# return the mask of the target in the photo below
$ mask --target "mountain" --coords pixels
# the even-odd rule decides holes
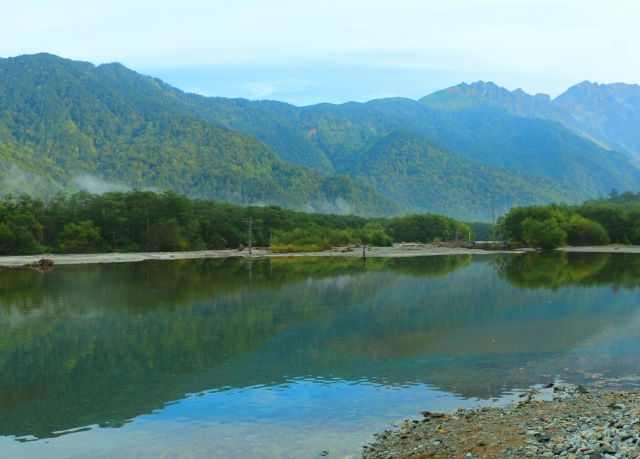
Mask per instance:
[[[463,83],[428,95],[418,101],[424,105],[431,108],[451,111],[486,105],[500,106],[512,113],[524,117],[533,117],[554,118],[554,108],[548,95],[544,94],[530,95],[519,89],[510,91],[491,82],[480,81],[470,84]],[[545,112],[545,116],[539,115]]]
[[[359,152],[352,160],[348,174],[361,181],[372,184],[380,191],[396,200],[416,209],[431,208],[434,212],[446,215],[455,215],[468,220],[480,215],[486,218],[491,217],[492,201],[485,198],[492,197],[506,208],[528,204],[542,204],[569,198],[577,199],[579,194],[568,192],[556,181],[520,171],[511,172],[501,168],[474,163],[460,155],[440,148],[427,138],[408,130],[396,130]],[[512,193],[515,188],[518,192]]]
[[[366,215],[386,215],[399,213],[400,206],[370,187],[341,175],[324,175],[310,168],[284,161],[256,137],[225,128],[192,115],[189,106],[179,99],[185,94],[157,80],[140,75],[119,64],[93,65],[45,54],[0,60],[0,153],[4,160],[0,169],[5,169],[4,192],[35,191],[28,186],[34,179],[22,181],[28,188],[11,187],[11,177],[17,170],[27,177],[31,174],[42,182],[65,187],[80,183],[112,184],[117,187],[169,189],[196,197],[222,200],[242,204],[279,204],[290,208],[340,213],[351,212]]]
[[[566,123],[572,123],[613,149],[626,153],[639,164],[640,160],[640,98],[640,86],[620,83],[599,85],[595,83],[584,82],[570,88],[554,100],[554,104],[571,114],[571,120]]]
[[[514,205],[544,204],[550,201],[574,203],[608,194],[613,187],[622,192],[639,188],[640,171],[625,154],[612,149],[612,145],[633,145],[635,132],[631,129],[639,106],[634,87],[608,88],[579,85],[555,100],[543,95],[530,96],[520,90],[511,92],[492,83],[462,84],[417,100],[390,98],[361,103],[331,104],[297,107],[282,102],[208,97],[186,93],[149,76],[141,75],[117,63],[95,65],[43,54],[0,59],[0,192],[25,192],[46,197],[59,188],[89,187],[94,190],[137,188],[168,189],[194,197],[223,200],[241,204],[275,204],[292,209],[370,215],[395,215],[412,212],[437,212],[468,220],[491,220],[493,205],[500,215]],[[588,87],[599,97],[591,98]]]
[[[406,129],[430,139],[436,148],[452,151],[471,162],[527,173],[531,177],[555,181],[555,188],[564,188],[564,193],[553,193],[559,201],[576,202],[590,197],[606,195],[612,189],[635,190],[640,182],[639,170],[623,154],[605,149],[555,120],[532,116],[533,110],[524,110],[525,103],[508,102],[511,92],[492,84],[485,84],[499,102],[488,104],[467,97],[467,102],[458,104],[455,109],[432,108],[427,102],[400,98],[390,98],[361,103],[352,102],[340,105],[322,104],[302,108],[278,107],[279,117],[272,103],[243,101],[242,108],[231,106],[229,99],[194,97],[194,105],[206,105],[209,114],[224,113],[235,129],[258,136],[282,157],[293,162],[316,168],[318,164],[330,164],[332,171],[354,176],[350,165],[354,158],[362,159],[361,152],[396,130]],[[527,194],[523,176],[510,171],[517,180],[512,193],[497,195],[480,194],[477,199],[487,203],[494,201],[506,210],[513,195]],[[293,145],[305,145],[305,154],[293,155],[288,144],[272,142],[277,133],[294,140]],[[519,90],[519,99],[530,102],[529,107],[541,106],[546,96],[529,96]],[[452,196],[469,193],[472,189],[467,186],[465,190],[455,191],[453,186],[448,193]],[[459,202],[461,212],[452,214],[459,217],[467,212]],[[389,180],[401,186],[401,176]],[[435,207],[429,205],[420,209],[435,211]],[[254,119],[269,119],[255,124]],[[549,198],[543,192],[539,198]],[[487,213],[479,216],[487,220]],[[395,196],[386,189],[385,194]],[[324,166],[319,171],[328,171]],[[520,107],[517,114],[514,107]]]
[[[450,111],[481,106],[499,106],[518,116],[547,119],[559,122],[579,135],[591,140],[607,149],[620,151],[632,159],[636,164],[640,164],[640,133],[637,128],[640,124],[640,86],[635,84],[598,84],[585,81],[570,88],[553,100],[546,94],[529,95],[520,89],[509,91],[492,83],[479,81],[470,85],[464,83],[429,95],[419,101],[427,107]]]

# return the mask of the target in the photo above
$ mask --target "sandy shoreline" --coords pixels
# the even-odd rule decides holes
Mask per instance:
[[[286,253],[273,253],[264,249],[253,249],[250,255],[248,250],[214,250],[179,252],[147,252],[125,253],[85,254],[46,254],[15,256],[0,256],[0,267],[22,267],[39,261],[44,258],[53,260],[56,265],[108,263],[135,262],[150,260],[168,260],[239,257],[248,258],[307,257],[339,257],[362,258],[362,248],[358,247],[346,248],[342,247],[322,252]],[[509,253],[513,254],[522,253],[527,250],[501,251],[492,251],[480,249],[474,249],[443,247],[431,244],[407,243],[400,243],[390,247],[367,247],[365,256],[369,258],[380,257],[407,257],[470,254],[477,255],[484,255],[498,253]],[[583,252],[640,253],[640,246],[590,246],[588,247],[564,247],[556,250],[568,252]]]

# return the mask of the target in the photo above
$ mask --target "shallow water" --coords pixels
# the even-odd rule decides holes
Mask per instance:
[[[401,259],[337,260],[328,259],[228,260],[194,260],[103,265],[61,266],[49,272],[19,269],[0,271],[0,452],[9,457],[47,458],[186,457],[312,458],[327,450],[331,457],[357,457],[373,433],[408,418],[420,418],[419,411],[452,411],[457,408],[513,401],[518,392],[535,384],[559,380],[617,389],[637,388],[640,356],[639,254],[545,254],[425,257]]]

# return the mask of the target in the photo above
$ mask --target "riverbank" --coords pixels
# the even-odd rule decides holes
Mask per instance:
[[[102,263],[137,262],[149,260],[166,260],[238,257],[245,258],[312,257],[339,257],[362,258],[363,254],[362,247],[354,246],[340,247],[321,252],[297,252],[275,253],[263,248],[255,248],[249,253],[248,249],[240,250],[215,250],[180,252],[148,252],[126,253],[84,254],[45,254],[18,256],[0,256],[0,266],[9,267],[20,267],[34,264],[43,259],[52,260],[55,265]],[[497,252],[480,249],[470,249],[459,247],[443,247],[435,244],[401,243],[388,247],[367,247],[365,253],[367,257],[404,257],[467,254],[488,254]],[[505,251],[503,253],[514,253]]]
[[[640,398],[637,392],[617,393],[602,391],[588,391],[581,386],[563,385],[539,388],[526,392],[513,403],[502,407],[487,407],[471,410],[459,410],[455,413],[449,414],[423,412],[424,420],[406,421],[400,429],[386,431],[376,435],[377,441],[364,447],[362,459],[403,458],[500,458],[523,457],[560,457],[569,459],[622,458],[640,458]]]
[[[274,253],[263,248],[253,249],[250,255],[248,249],[241,250],[215,250],[180,252],[147,252],[125,253],[85,254],[46,254],[15,256],[0,256],[0,267],[21,267],[33,264],[43,259],[52,260],[55,265],[103,263],[136,262],[151,260],[167,260],[240,257],[245,258],[312,257],[339,257],[362,258],[363,254],[362,247],[351,246],[349,247],[340,247],[321,252]],[[454,247],[446,247],[439,244],[399,243],[389,247],[367,247],[365,253],[367,258],[384,257],[407,257],[468,254],[479,255],[484,255],[496,253],[521,253],[529,250],[498,251],[474,248]],[[575,252],[640,253],[640,246],[592,246],[588,247],[566,247],[557,250]]]

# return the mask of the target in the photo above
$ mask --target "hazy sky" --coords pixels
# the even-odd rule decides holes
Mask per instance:
[[[0,58],[43,52],[98,64],[117,61],[138,72],[153,76],[186,91],[215,96],[281,100],[301,106],[321,102],[364,101],[382,97],[399,96],[415,99],[461,82],[490,81],[511,90],[521,88],[532,95],[541,92],[556,96],[580,81],[640,83],[640,2],[633,0],[441,0],[327,0],[310,2],[306,0],[102,0],[23,0],[4,3],[0,20]]]

